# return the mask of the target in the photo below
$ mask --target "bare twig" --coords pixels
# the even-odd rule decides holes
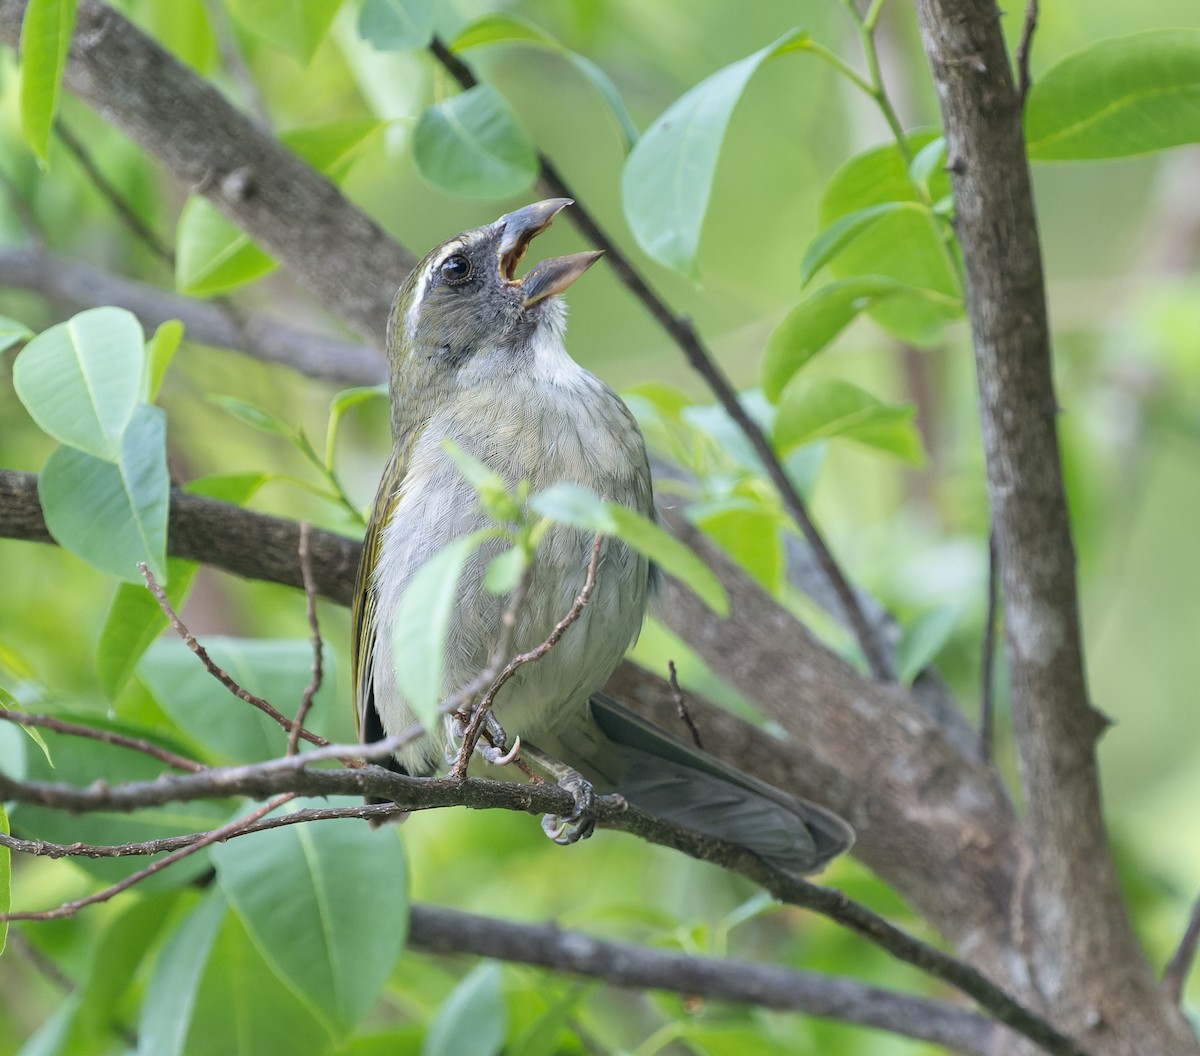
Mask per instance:
[[[467,765],[497,694],[521,666],[541,659],[555,647],[570,626],[578,620],[589,601],[595,586],[603,539],[602,533],[597,532],[594,537],[584,583],[567,614],[556,624],[547,638],[538,646],[509,660],[493,681],[478,704],[464,733],[462,745],[451,775],[460,778],[465,775]],[[506,618],[511,614],[514,625],[518,602],[514,601],[505,614]],[[511,646],[505,643],[505,655]]]
[[[200,660],[208,672],[236,697],[262,711],[289,733],[295,728],[293,722],[281,713],[266,700],[246,690],[213,661],[203,646],[199,643],[174,610],[152,573],[144,563],[139,562],[138,567],[148,587],[175,631],[184,643]],[[320,746],[329,745],[328,740],[300,727],[299,736],[311,743]]]
[[[675,705],[679,719],[686,725],[692,741],[697,748],[703,750],[703,746],[698,729],[691,717],[686,705],[686,701],[678,680],[676,665],[673,660],[668,660],[669,684],[672,700]]]
[[[214,843],[228,838],[245,825],[252,823],[295,797],[295,793],[290,792],[275,797],[252,812],[244,818],[239,818],[205,834],[194,842],[151,864],[145,868],[102,890],[84,898],[64,903],[54,909],[42,911],[22,911],[0,914],[0,921],[47,921],[72,917],[83,908],[106,901],[188,856]]]
[[[788,476],[767,438],[739,401],[734,389],[701,341],[690,319],[675,313],[653,289],[612,238],[601,227],[545,154],[538,152],[541,185],[553,196],[573,199],[576,205],[567,213],[571,222],[592,245],[604,251],[606,261],[619,279],[680,348],[691,366],[701,375],[727,413],[744,433],[812,550],[817,561],[835,591],[847,623],[858,642],[873,676],[886,681],[895,678],[889,656],[869,623],[853,587],[848,582],[808,512],[807,506]],[[429,50],[464,89],[474,87],[478,82],[470,68],[435,35]]]
[[[102,173],[85,145],[60,118],[54,121],[54,132],[72,155],[92,185],[130,232],[156,256],[172,270],[175,266],[175,255],[171,247],[156,234],[141,218],[115,185]]]
[[[981,760],[986,762],[991,760],[993,751],[995,718],[994,713],[996,635],[998,604],[998,573],[995,534],[992,530],[988,540],[988,564],[984,632],[981,651],[979,755]]]
[[[226,7],[222,3],[205,0],[204,5],[216,39],[223,69],[229,73],[242,95],[249,113],[265,132],[271,130],[270,114],[260,91],[240,51]]]
[[[1187,926],[1176,950],[1164,971],[1161,984],[1163,990],[1174,1004],[1179,1005],[1182,1000],[1185,982],[1195,958],[1200,939],[1200,897],[1193,905]]]
[[[306,521],[300,524],[300,541],[298,551],[306,601],[306,615],[310,629],[313,654],[311,677],[303,692],[297,713],[288,736],[287,752],[294,755],[297,751],[299,738],[315,695],[323,683],[323,645],[316,612],[315,589],[310,548],[311,525]]]
[[[1027,0],[1021,35],[1015,54],[1015,60],[1018,72],[1018,84],[1017,89],[1020,101],[1023,107],[1032,83],[1029,68],[1032,43],[1037,24],[1039,12],[1039,0]]]
[[[202,772],[206,768],[200,763],[172,752],[144,739],[126,736],[112,731],[96,728],[40,714],[30,714],[0,708],[0,720],[8,721],[20,726],[45,728],[63,734],[88,738],[143,753],[177,769],[195,773]]]

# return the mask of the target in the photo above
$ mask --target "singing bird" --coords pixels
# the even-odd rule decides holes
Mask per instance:
[[[417,570],[450,542],[491,524],[475,491],[447,452],[446,439],[500,475],[511,489],[526,481],[532,494],[559,482],[575,483],[650,518],[655,514],[649,466],[640,428],[618,395],[569,357],[564,344],[565,306],[560,295],[602,255],[593,251],[544,260],[517,279],[517,268],[530,243],[571,200],[558,198],[534,203],[446,241],[429,252],[399,290],[391,312],[387,342],[393,447],[369,518],[355,590],[352,657],[359,736],[366,743],[403,732],[417,722],[398,684],[393,649],[395,614]],[[524,665],[496,696],[493,713],[506,734],[571,768],[579,815],[555,831],[561,843],[591,832],[586,810],[590,789],[616,791],[640,808],[703,834],[738,844],[794,876],[813,871],[850,845],[854,833],[839,817],[737,771],[663,731],[599,692],[640,630],[653,575],[645,558],[616,539],[605,539],[592,598],[558,643],[540,660]],[[590,532],[554,524],[540,541],[513,636],[514,653],[537,647],[570,609],[586,577],[593,541]],[[484,571],[504,544],[495,539],[474,551],[459,581],[446,648],[442,693],[447,696],[476,678],[496,648],[507,599],[484,588]],[[449,722],[398,752],[394,768],[413,775],[432,775],[455,743]]]

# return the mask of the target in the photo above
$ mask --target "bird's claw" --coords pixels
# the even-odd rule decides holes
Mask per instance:
[[[559,845],[569,845],[590,836],[596,827],[593,812],[595,795],[592,785],[576,771],[567,771],[559,776],[559,786],[571,793],[575,806],[569,815],[545,815],[542,820],[542,828],[547,836]]]

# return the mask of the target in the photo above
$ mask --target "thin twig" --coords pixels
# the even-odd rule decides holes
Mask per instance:
[[[227,10],[224,4],[210,0],[205,0],[204,6],[215,37],[221,61],[221,68],[230,75],[240,91],[249,114],[264,131],[271,132],[271,121],[269,111],[256,82],[247,65],[239,48]]]
[[[1039,12],[1039,0],[1027,0],[1021,37],[1016,50],[1015,59],[1018,72],[1018,95],[1023,107],[1032,83],[1029,68],[1032,41],[1036,29]]]
[[[17,837],[0,832],[0,845],[19,853],[54,859],[77,857],[96,859],[150,856],[173,851],[190,846],[207,836],[207,832],[184,834],[152,840],[113,845],[76,843],[63,844]],[[248,824],[224,838],[227,840],[270,829],[307,822],[343,819],[356,819],[378,821],[407,810],[392,803],[363,804],[350,807],[312,808],[295,811],[274,817],[266,817]]]
[[[981,651],[979,756],[983,762],[991,761],[994,747],[994,707],[995,677],[994,673],[997,629],[998,591],[998,554],[994,530],[989,533],[988,548],[988,565],[984,632]]]
[[[195,638],[176,613],[152,573],[144,563],[139,562],[138,567],[148,587],[175,631],[184,643],[200,660],[208,672],[236,697],[264,712],[290,734],[294,726],[293,722],[262,698],[246,690],[212,660],[206,650]],[[300,737],[315,745],[324,746],[331,744],[328,740],[300,727]]]
[[[461,779],[465,774],[467,766],[497,694],[521,666],[541,659],[555,647],[570,626],[578,620],[589,601],[595,586],[604,536],[598,531],[594,537],[584,583],[567,614],[558,622],[544,641],[533,649],[512,658],[494,679],[475,709],[463,736],[462,745],[451,776]],[[510,604],[506,616],[512,614],[515,626],[516,605]],[[512,647],[506,643],[505,653]]]
[[[299,737],[316,693],[323,683],[323,645],[316,612],[315,589],[310,548],[310,524],[306,521],[300,523],[300,538],[298,551],[306,601],[306,614],[310,630],[313,654],[310,680],[303,691],[299,707],[288,736],[287,755],[295,754],[298,750]]]
[[[171,269],[175,268],[175,255],[171,247],[158,236],[141,218],[115,185],[102,173],[85,145],[65,124],[60,118],[54,121],[54,132],[72,155],[92,185],[134,237],[140,241],[156,256]]]
[[[703,746],[699,732],[687,709],[684,695],[678,681],[677,670],[674,661],[669,659],[668,664],[670,694],[680,720],[684,723],[695,746],[703,751]]]
[[[1192,908],[1190,919],[1177,948],[1164,971],[1161,983],[1162,989],[1177,1006],[1181,1003],[1186,980],[1196,955],[1198,945],[1200,945],[1200,898],[1197,898]]]
[[[808,512],[807,506],[785,471],[764,433],[738,400],[736,392],[698,336],[690,319],[673,311],[649,285],[638,270],[577,197],[546,154],[539,152],[540,184],[554,196],[574,199],[576,205],[567,213],[571,222],[592,245],[604,251],[606,261],[620,280],[681,349],[691,366],[701,375],[727,413],[744,433],[801,531],[837,597],[848,624],[861,649],[871,674],[879,680],[894,680],[894,672],[888,654],[871,627],[855,591],[845,577]],[[429,50],[465,90],[479,84],[470,68],[435,35]]]
[[[258,808],[245,818],[239,818],[205,834],[199,839],[183,847],[164,858],[152,863],[145,868],[102,890],[84,898],[64,903],[54,909],[43,911],[21,911],[0,914],[0,921],[47,921],[72,917],[82,909],[108,900],[188,856],[212,844],[228,838],[238,832],[244,825],[252,823],[294,798],[296,794],[289,792],[275,797]]]
[[[146,754],[174,768],[194,773],[204,771],[204,765],[194,760],[179,755],[143,739],[126,736],[109,730],[99,729],[41,714],[30,714],[0,708],[0,719],[22,726],[45,728],[63,734],[88,738]]]

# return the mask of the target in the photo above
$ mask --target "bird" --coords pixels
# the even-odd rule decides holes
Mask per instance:
[[[634,416],[612,389],[573,360],[565,348],[565,291],[603,255],[593,250],[540,261],[518,278],[517,269],[530,244],[572,200],[551,197],[449,238],[426,254],[397,292],[389,317],[387,344],[393,446],[369,516],[354,592],[351,657],[358,736],[364,744],[399,734],[418,722],[398,683],[393,646],[396,611],[419,568],[448,544],[493,523],[445,445],[447,440],[498,475],[514,493],[530,494],[560,483],[576,484],[651,519],[656,513],[646,446]],[[657,574],[644,557],[618,539],[605,538],[590,599],[555,647],[524,667],[497,693],[491,711],[502,734],[515,739],[576,795],[576,812],[564,819],[548,819],[547,832],[564,844],[589,834],[592,792],[618,792],[635,806],[709,837],[740,845],[792,876],[810,874],[851,845],[854,831],[837,814],[774,788],[656,727],[602,692],[602,687],[639,633]],[[553,523],[540,539],[510,637],[514,655],[541,644],[574,603],[587,575],[594,540],[590,531]],[[492,538],[472,552],[458,582],[445,649],[443,699],[478,677],[498,644],[507,600],[483,585],[488,564],[507,544]],[[412,776],[432,776],[455,749],[456,728],[451,720],[399,749],[388,765]]]

